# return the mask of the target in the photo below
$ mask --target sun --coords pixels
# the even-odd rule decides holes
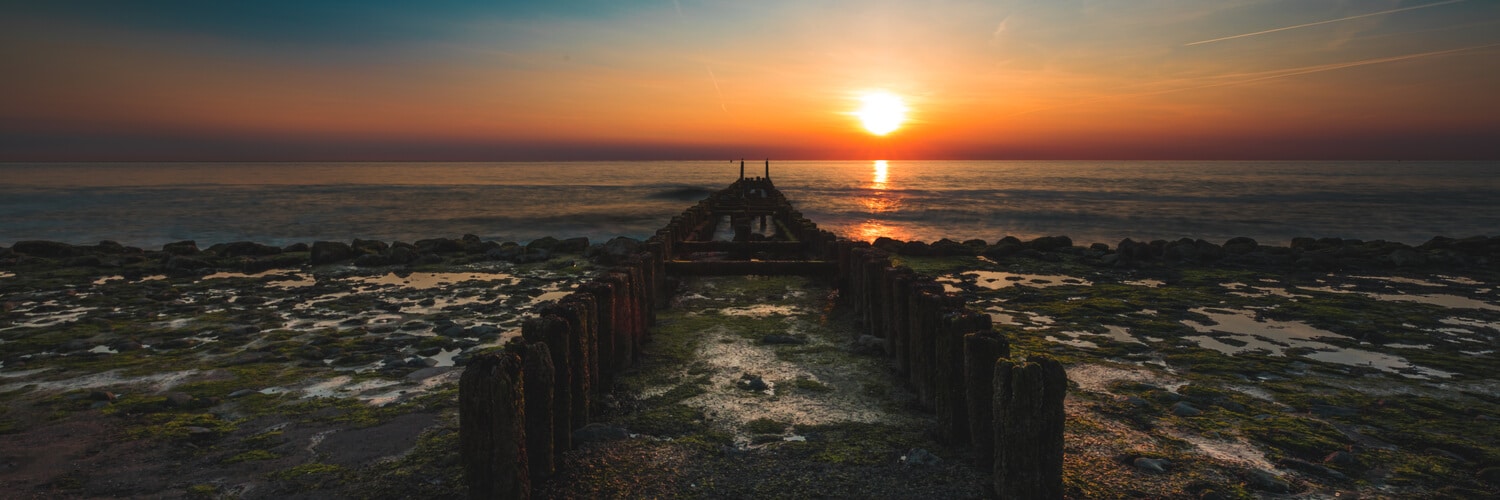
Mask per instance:
[[[908,109],[903,100],[898,96],[886,91],[873,91],[862,94],[859,98],[863,105],[853,113],[860,119],[865,129],[873,134],[883,136],[899,128],[905,120]]]

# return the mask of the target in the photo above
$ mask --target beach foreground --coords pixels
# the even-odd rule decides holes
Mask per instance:
[[[113,245],[83,247],[29,242],[0,250],[0,402],[0,432],[6,433],[0,487],[26,496],[463,497],[458,461],[456,382],[464,361],[516,335],[522,315],[539,303],[561,296],[609,261],[613,246],[546,238],[528,248],[466,238],[390,245],[374,241],[278,248],[242,242],[203,250],[183,243],[152,253]],[[1500,277],[1496,239],[1434,240],[1422,246],[1330,240],[1298,240],[1290,247],[1267,247],[1248,241],[1073,246],[1069,239],[1045,238],[1028,242],[875,243],[990,314],[1017,356],[1043,352],[1066,363],[1070,381],[1064,478],[1069,495],[1080,498],[1302,496],[1481,496],[1500,486],[1500,354]],[[935,442],[931,418],[889,370],[876,339],[860,339],[854,319],[834,305],[833,286],[806,277],[683,278],[634,370],[617,379],[583,445],[568,455],[566,468],[537,490],[543,496],[779,497],[783,496],[982,497],[985,479],[967,450]]]

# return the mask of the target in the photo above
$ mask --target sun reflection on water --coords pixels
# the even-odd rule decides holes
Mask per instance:
[[[872,165],[872,175],[868,194],[859,200],[862,206],[873,216],[880,214],[900,211],[902,203],[902,197],[890,191],[889,172],[890,166],[888,160],[875,160]],[[854,228],[856,238],[866,241],[872,241],[880,237],[887,237],[900,240],[904,240],[910,237],[910,232],[903,228],[891,225],[890,221],[871,218]]]

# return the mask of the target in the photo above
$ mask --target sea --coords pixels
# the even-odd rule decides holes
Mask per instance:
[[[1067,235],[1077,244],[1187,238],[1219,242],[1244,235],[1265,244],[1285,245],[1294,237],[1335,237],[1420,244],[1434,237],[1500,236],[1500,162],[1245,161],[773,161],[745,161],[745,176],[769,176],[802,213],[823,228],[852,239],[957,240]],[[405,241],[472,234],[487,240],[524,242],[543,237],[646,238],[692,204],[740,177],[740,161],[425,163],[0,163],[0,247],[29,239],[91,244],[106,240],[149,249],[174,241],[193,240],[202,246],[239,240],[281,245],[322,240],[368,239]]]

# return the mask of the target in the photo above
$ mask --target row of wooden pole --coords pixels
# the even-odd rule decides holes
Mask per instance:
[[[520,340],[507,344],[503,352],[476,357],[467,366],[459,381],[461,460],[471,498],[528,499],[532,481],[549,477],[561,465],[563,453],[573,448],[573,432],[585,426],[598,413],[593,406],[594,394],[611,385],[615,376],[635,363],[640,344],[650,339],[648,327],[654,320],[654,310],[662,285],[660,245],[647,245],[647,249],[605,272],[558,301],[543,304],[523,322]]]
[[[869,335],[883,339],[894,369],[907,380],[922,404],[936,412],[939,437],[952,444],[970,444],[981,467],[992,467],[995,493],[1001,498],[1062,498],[1063,402],[1068,382],[1061,364],[1047,357],[1033,356],[1024,361],[1010,361],[1009,345],[1004,336],[993,330],[990,315],[968,308],[962,299],[948,292],[933,278],[893,264],[889,255],[862,242],[839,241],[837,245],[840,295]]]

